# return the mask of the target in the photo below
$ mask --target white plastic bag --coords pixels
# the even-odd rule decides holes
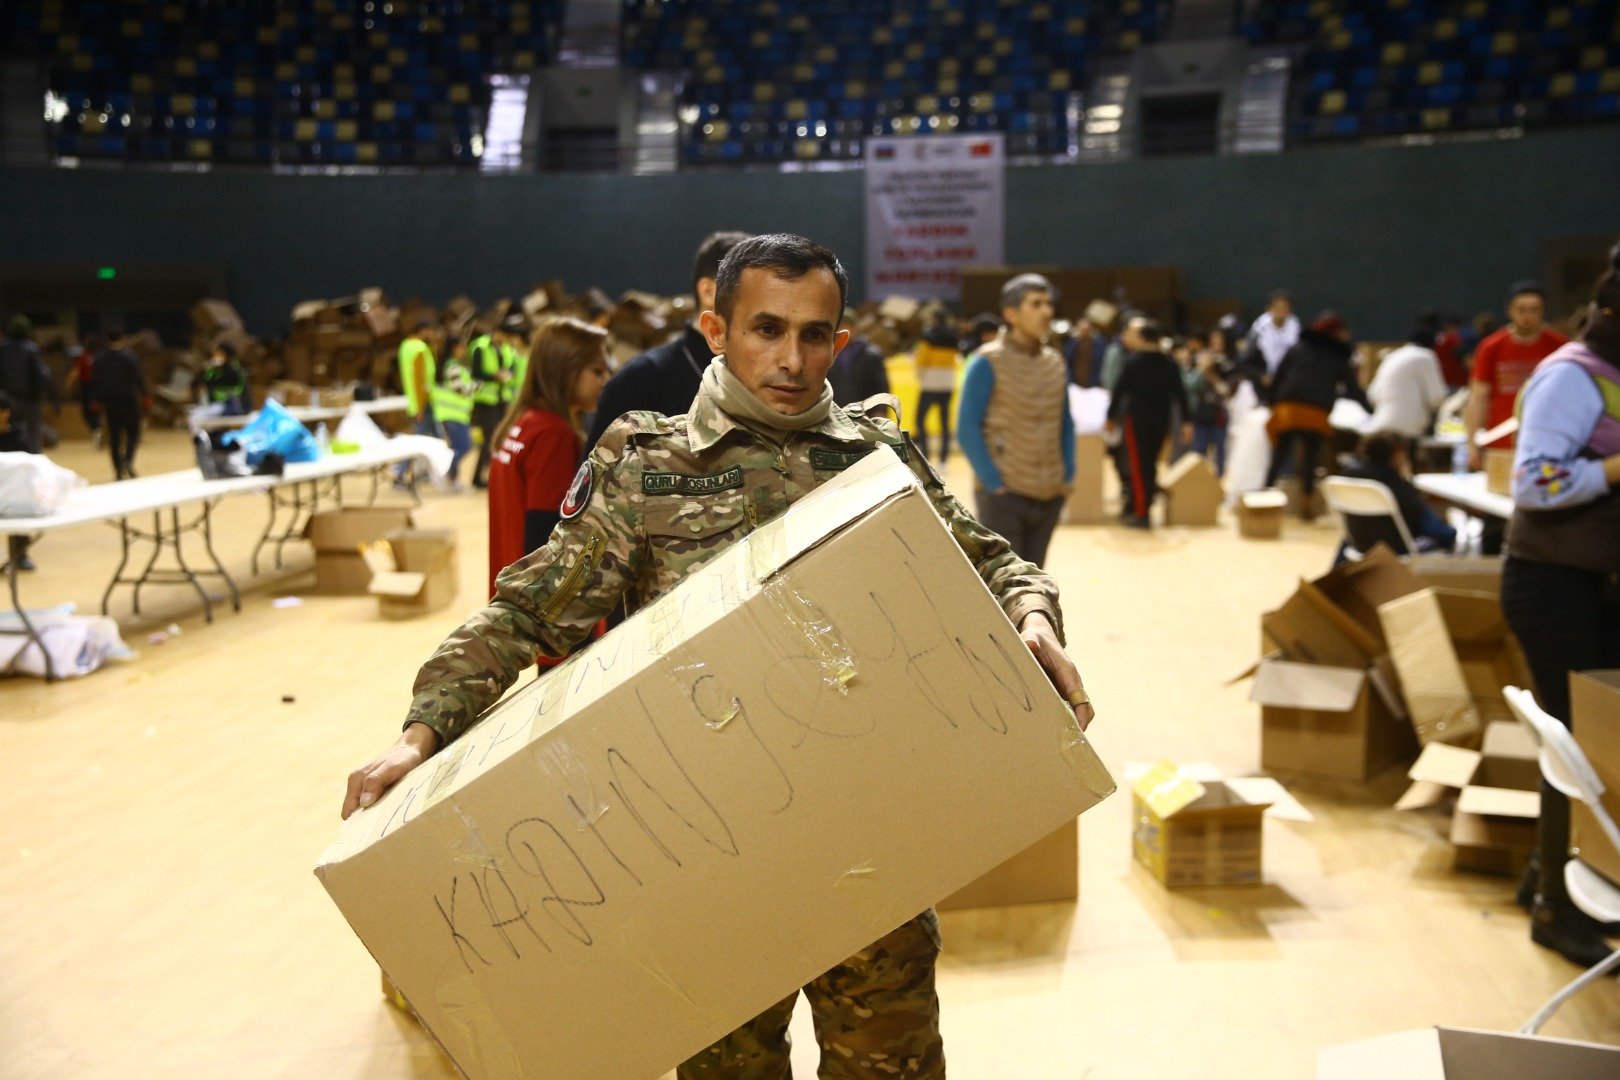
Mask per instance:
[[[0,518],[43,517],[55,513],[69,493],[76,487],[86,486],[87,482],[75,473],[55,464],[43,455],[18,452],[0,453]]]
[[[1070,411],[1073,418],[1077,435],[1090,435],[1102,433],[1107,417],[1107,412],[1110,402],[1110,392],[1101,388],[1082,388],[1071,384],[1068,389]]]
[[[340,422],[332,439],[336,442],[345,442],[358,445],[362,450],[385,444],[389,437],[383,432],[370,415],[355,407],[351,407]]]
[[[1228,493],[1227,506],[1235,506],[1243,493],[1264,489],[1271,460],[1271,448],[1266,429],[1270,416],[1270,410],[1262,406],[1254,405],[1246,408],[1231,410],[1227,438],[1227,467],[1224,479]]]
[[[29,611],[29,620],[45,644],[56,678],[85,676],[111,661],[132,659],[136,655],[122,640],[115,620],[104,616],[81,617],[74,614],[74,604],[64,604],[57,608]],[[46,670],[40,648],[23,633],[21,621],[14,612],[0,614],[0,673],[44,677]]]
[[[390,446],[408,449],[415,451],[415,456],[427,465],[430,475],[435,482],[443,482],[447,476],[449,468],[454,456],[453,452],[443,440],[430,436],[401,434],[394,436],[389,442]]]

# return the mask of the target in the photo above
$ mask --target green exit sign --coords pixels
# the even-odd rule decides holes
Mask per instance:
[[[117,274],[116,268],[110,267],[100,267],[97,271],[97,278],[101,280],[112,280],[116,278]]]

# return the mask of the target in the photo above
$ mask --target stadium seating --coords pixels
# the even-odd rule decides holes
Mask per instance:
[[[0,22],[10,52],[38,55],[46,67],[53,108],[49,118],[54,153],[69,158],[295,165],[387,165],[476,167],[490,72],[531,70],[551,56],[563,0],[494,0],[476,5],[443,0],[302,0],[271,5],[172,0],[147,3],[106,0],[45,0],[36,4],[7,4]]]
[[[1297,43],[1305,47],[1294,84],[1290,126],[1294,140],[1333,140],[1479,129],[1549,126],[1620,118],[1620,3],[1615,0],[1391,0],[1383,3],[1339,4],[1324,0],[1264,0],[1244,29],[1252,43]]]
[[[1075,0],[865,0],[832,6],[813,0],[761,0],[751,3],[704,0],[626,0],[622,28],[624,64],[636,70],[684,71],[682,162],[688,165],[834,161],[860,159],[867,135],[1003,131],[1011,156],[1061,155],[1070,144],[1069,94],[1082,88],[1097,55],[1127,51],[1157,38],[1169,0],[1131,0],[1109,5]]]

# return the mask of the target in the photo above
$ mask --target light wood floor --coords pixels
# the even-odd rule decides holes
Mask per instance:
[[[68,684],[0,681],[0,1077],[439,1077],[453,1075],[428,1038],[379,996],[376,970],[310,872],[334,832],[345,773],[394,738],[414,672],[457,616],[383,623],[369,600],[309,597],[303,607],[273,609],[272,597],[306,595],[310,554],[297,550],[286,573],[254,582],[238,615],[225,610],[210,627],[184,589],[154,590],[152,617],[123,623],[141,658]],[[1082,903],[947,915],[940,987],[951,1075],[960,1078],[1310,1077],[1319,1046],[1427,1024],[1513,1029],[1575,969],[1531,944],[1507,880],[1452,872],[1439,823],[1387,809],[1402,785],[1398,774],[1369,789],[1294,784],[1315,824],[1266,823],[1264,887],[1168,895],[1129,861],[1129,797],[1117,795],[1082,819]],[[1244,687],[1223,685],[1255,658],[1258,613],[1328,565],[1334,537],[1327,527],[1293,526],[1282,542],[1240,541],[1230,527],[1143,535],[1112,527],[1061,530],[1049,563],[1063,590],[1071,640],[1101,714],[1091,733],[1109,767],[1140,759],[1209,760],[1239,775],[1257,769],[1258,717]],[[71,600],[93,610],[116,559],[116,533],[90,526],[39,543],[24,595],[33,606]],[[463,603],[472,605],[485,582],[485,511],[481,497],[430,495],[419,520],[459,529]],[[1547,1033],[1620,1043],[1620,993],[1612,979],[1569,1004]],[[234,499],[217,515],[221,554],[242,574],[265,511],[259,499]],[[157,434],[141,452],[143,473],[183,466],[188,448],[176,434]],[[105,458],[76,443],[57,457],[97,481],[110,475]],[[813,1076],[814,1046],[803,1014],[795,1024],[798,1076]],[[146,636],[174,621],[184,633],[157,647]]]

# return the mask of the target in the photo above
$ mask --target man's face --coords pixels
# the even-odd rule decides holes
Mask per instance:
[[[1291,301],[1285,298],[1278,298],[1271,301],[1268,307],[1268,311],[1275,325],[1281,327],[1292,313]]]
[[[1018,306],[1003,308],[1003,317],[1010,330],[1037,342],[1045,342],[1054,316],[1054,307],[1050,293],[1039,291],[1033,291],[1026,294]]]
[[[1545,310],[1545,304],[1541,297],[1534,293],[1521,293],[1511,299],[1507,311],[1515,333],[1521,337],[1530,337],[1536,335],[1542,328]]]
[[[730,372],[770,409],[789,417],[806,411],[820,398],[828,369],[851,335],[849,329],[838,329],[842,308],[837,280],[829,269],[817,268],[796,279],[783,278],[766,269],[750,267],[742,271],[730,319],[706,308],[698,322],[713,352],[723,355]]]
[[[1121,343],[1128,351],[1144,351],[1147,347],[1147,343],[1141,332],[1144,322],[1137,319],[1130,320],[1121,334]]]

